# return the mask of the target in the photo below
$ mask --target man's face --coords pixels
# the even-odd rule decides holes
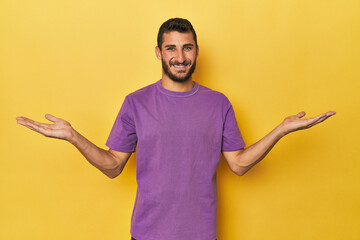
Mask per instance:
[[[191,78],[196,66],[196,59],[198,55],[198,48],[197,48],[191,32],[186,33],[182,33],[175,31],[170,32],[163,34],[163,42],[161,48],[161,52],[157,46],[156,49],[157,58],[161,59],[164,74],[168,76],[172,80],[178,82],[184,82]]]

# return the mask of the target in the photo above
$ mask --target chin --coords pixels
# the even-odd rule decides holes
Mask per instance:
[[[191,77],[195,69],[196,63],[195,61],[186,71],[185,71],[181,73],[180,74],[176,72],[174,74],[170,66],[168,66],[163,60],[162,62],[162,66],[165,74],[172,80],[176,82],[182,83],[187,81],[192,78]]]

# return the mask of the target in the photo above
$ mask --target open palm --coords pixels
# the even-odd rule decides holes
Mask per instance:
[[[50,124],[37,122],[25,117],[17,117],[16,119],[18,124],[20,124],[26,127],[47,137],[57,138],[60,139],[69,140],[73,137],[72,130],[73,130],[69,122],[59,118],[57,118],[49,114],[45,114],[45,118],[54,123]]]
[[[304,117],[306,113],[302,111],[295,115],[285,118],[282,124],[286,133],[288,133],[299,130],[309,128],[325,120],[336,113],[337,112],[331,111],[318,115],[318,116],[310,118],[306,118],[302,119],[302,117]]]

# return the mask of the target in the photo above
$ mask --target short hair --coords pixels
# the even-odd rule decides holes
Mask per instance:
[[[163,42],[163,34],[169,32],[176,31],[182,33],[192,32],[193,36],[197,48],[197,36],[193,27],[191,23],[187,19],[177,18],[171,18],[162,24],[159,30],[157,38],[157,44],[160,50],[161,50],[161,46]]]

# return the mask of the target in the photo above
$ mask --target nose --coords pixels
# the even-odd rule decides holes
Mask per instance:
[[[185,55],[183,51],[184,50],[179,50],[177,54],[177,60],[179,63],[183,63],[185,60]]]

